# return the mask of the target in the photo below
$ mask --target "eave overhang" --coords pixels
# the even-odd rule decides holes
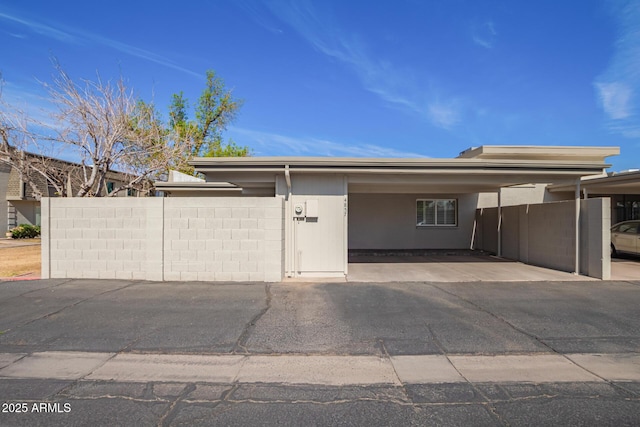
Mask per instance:
[[[222,158],[194,158],[190,162],[198,172],[205,174],[209,181],[226,181],[244,186],[254,182],[275,181],[275,176],[284,175],[287,169],[290,176],[305,174],[342,174],[348,178],[349,190],[363,188],[371,189],[376,184],[380,191],[395,191],[407,186],[420,191],[434,190],[471,192],[490,191],[513,185],[533,183],[552,183],[572,181],[593,175],[600,175],[610,166],[604,159],[619,152],[618,147],[524,147],[521,152],[517,152],[517,147],[498,147],[484,146],[465,157],[443,159],[423,158],[358,158],[336,157],[244,157]]]
[[[602,162],[564,161],[566,162],[540,161],[464,159],[364,159],[341,158],[266,158],[244,158],[241,162],[231,158],[203,159],[198,157],[190,162],[198,172],[282,172],[287,165],[291,171],[318,173],[447,173],[495,171],[531,172],[562,171],[583,176],[601,172],[610,165]]]
[[[466,159],[404,159],[322,158],[278,158],[195,159],[192,163],[198,172],[204,173],[210,180],[223,180],[244,185],[254,177],[263,179],[267,177],[283,174],[287,167],[292,176],[303,174],[345,174],[348,178],[351,188],[356,188],[352,184],[361,183],[373,184],[377,182],[382,185],[393,182],[395,186],[415,180],[428,181],[434,185],[459,187],[465,183],[471,191],[494,191],[498,188],[519,184],[536,183],[552,183],[578,179],[582,177],[601,173],[609,165],[601,161],[586,162],[582,161],[533,161]]]
[[[601,177],[593,178],[587,177],[580,182],[581,188],[586,189],[588,192],[602,194],[640,194],[640,171],[635,171],[631,172],[624,172]],[[565,182],[548,186],[549,191],[554,192],[569,192],[575,190],[575,182]]]

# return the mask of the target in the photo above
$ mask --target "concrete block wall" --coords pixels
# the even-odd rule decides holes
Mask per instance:
[[[247,281],[280,281],[283,276],[283,211],[284,207],[282,198],[247,198],[235,197],[213,198],[165,198],[164,237],[165,280]]]
[[[502,231],[503,235],[510,236],[519,235],[520,229],[520,211],[518,206],[511,206],[502,208]],[[503,257],[511,259],[519,259],[519,252],[520,250],[519,239],[506,238],[502,240],[501,252]]]
[[[479,249],[494,253],[497,253],[498,249],[497,236],[498,216],[498,212],[497,208],[484,208],[480,209],[477,209],[475,219],[476,223],[475,225],[476,231],[472,247],[475,249]]]
[[[575,200],[569,201],[522,205],[502,208],[501,231],[502,256],[508,258],[539,266],[570,272],[575,271]],[[580,240],[580,273],[605,280],[610,277],[609,231],[610,217],[610,199],[594,199],[581,201]],[[476,216],[481,233],[476,243],[476,248],[494,252],[497,240],[498,208],[478,209]]]
[[[153,280],[281,281],[284,274],[282,261],[284,248],[283,239],[284,204],[281,198],[48,198],[42,198],[42,205],[42,278],[111,278]]]
[[[528,214],[525,219],[528,223],[529,234],[528,239],[529,254],[528,259],[529,263],[569,272],[575,271],[575,200],[565,202],[558,202],[530,205]]]
[[[610,253],[611,237],[610,233],[611,217],[611,198],[594,198],[592,199],[581,200],[581,249],[584,253],[581,257],[581,272],[590,276],[605,279],[610,279],[611,275],[611,260]]]
[[[162,280],[162,242],[163,236],[162,207],[163,199],[75,198],[42,198],[42,210],[43,246],[48,245],[48,260],[43,249],[42,278],[106,278],[152,280]]]

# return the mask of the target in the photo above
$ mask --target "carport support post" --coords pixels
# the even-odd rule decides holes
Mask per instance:
[[[502,256],[502,246],[501,229],[502,217],[501,194],[501,189],[502,188],[498,189],[498,208],[497,241],[497,256],[500,257]]]
[[[576,179],[575,196],[575,266],[574,275],[580,275],[580,204],[581,182],[580,178]]]
[[[292,194],[292,186],[289,165],[287,164],[284,171],[286,185],[287,185],[286,203],[285,212],[285,254],[286,258],[285,263],[285,275],[288,277],[293,277],[293,257],[292,253],[294,249],[293,231],[293,226],[292,219],[293,215],[292,210],[292,202],[291,198]]]

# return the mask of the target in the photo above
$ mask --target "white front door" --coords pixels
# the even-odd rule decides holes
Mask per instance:
[[[345,277],[347,265],[347,185],[344,175],[330,175],[292,174],[291,178],[292,186],[291,200],[289,200],[288,236],[287,257],[291,272],[295,276],[336,277]]]
[[[296,275],[322,276],[323,275],[332,276],[344,274],[345,264],[345,225],[346,217],[344,196],[293,196],[292,201],[294,208],[293,228],[294,238],[294,267]],[[308,212],[310,206],[317,204],[317,212]],[[303,210],[302,214],[295,215],[295,207]]]

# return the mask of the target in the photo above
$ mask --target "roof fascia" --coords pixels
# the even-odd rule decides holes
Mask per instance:
[[[640,185],[640,172],[630,172],[621,174],[595,178],[586,180],[582,180],[580,184],[582,188],[593,188],[609,186],[614,186],[618,184],[624,184],[636,182]],[[561,183],[548,186],[549,191],[555,192],[568,191],[573,191],[575,188],[575,183]]]

